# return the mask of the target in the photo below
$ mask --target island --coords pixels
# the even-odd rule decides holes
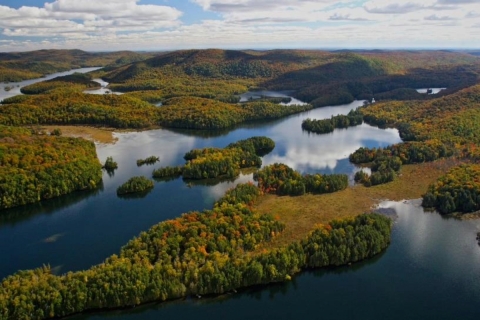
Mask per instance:
[[[141,176],[137,176],[131,178],[126,182],[117,188],[117,195],[124,195],[128,194],[139,193],[147,191],[153,188],[154,187],[154,183],[150,180],[145,177]]]

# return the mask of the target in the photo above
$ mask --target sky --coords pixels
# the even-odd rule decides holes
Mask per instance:
[[[262,49],[285,48],[323,49],[386,48],[398,49],[417,48],[449,49],[456,48],[480,49],[480,0],[348,0],[342,1],[320,0],[101,0],[0,0],[0,52],[23,51],[42,49],[80,49],[90,51],[144,50],[155,51],[200,48]]]

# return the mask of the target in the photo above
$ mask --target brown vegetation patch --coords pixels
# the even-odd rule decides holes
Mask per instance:
[[[416,199],[421,197],[427,190],[428,185],[434,182],[451,167],[458,165],[462,161],[454,159],[447,159],[415,165],[407,165],[403,166],[399,177],[394,181],[390,183],[367,188],[362,185],[356,185],[343,191],[329,194],[315,195],[309,194],[297,197],[268,195],[260,198],[256,206],[261,213],[269,213],[286,224],[286,228],[282,234],[265,246],[274,247],[286,245],[294,240],[304,239],[314,226],[320,224],[325,224],[334,219],[352,217],[369,211],[382,200],[387,200],[399,201],[405,199]]]
[[[92,141],[100,143],[109,144],[115,143],[118,139],[113,136],[114,129],[110,128],[101,128],[82,126],[60,126],[41,126],[42,131],[51,132],[55,129],[60,129],[63,136],[72,137],[80,137]]]

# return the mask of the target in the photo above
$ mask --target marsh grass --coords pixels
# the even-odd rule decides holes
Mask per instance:
[[[280,247],[288,244],[296,240],[304,239],[317,225],[326,224],[332,220],[351,217],[370,211],[382,200],[389,200],[398,201],[406,199],[418,199],[426,192],[428,185],[435,181],[450,168],[459,164],[460,160],[452,159],[445,159],[433,162],[414,165],[407,165],[403,166],[399,177],[392,182],[367,188],[362,185],[356,185],[343,191],[328,194],[316,195],[309,194],[295,197],[286,196],[266,195],[260,198],[256,204],[259,212],[272,214],[276,218],[286,224],[286,229],[272,241],[266,243],[261,249]]]

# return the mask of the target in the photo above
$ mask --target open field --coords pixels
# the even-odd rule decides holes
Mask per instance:
[[[87,140],[93,141],[98,143],[109,144],[115,143],[118,139],[113,136],[114,128],[101,128],[82,126],[53,126],[41,126],[41,130],[44,131],[50,132],[56,129],[60,129],[63,136],[72,137],[79,137],[83,138]]]

